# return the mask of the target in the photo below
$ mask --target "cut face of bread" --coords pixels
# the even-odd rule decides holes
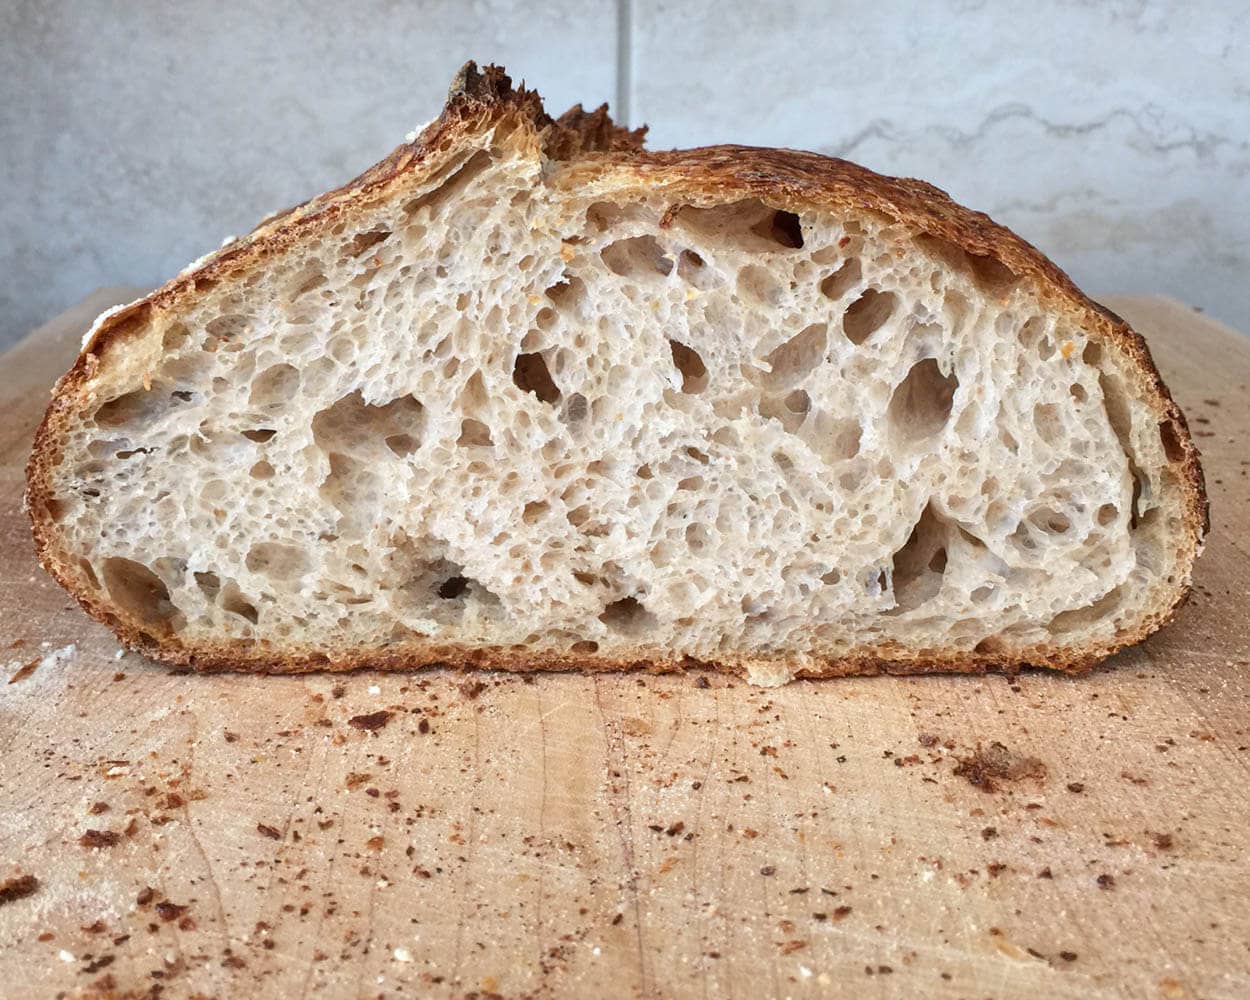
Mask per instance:
[[[287,670],[452,663],[530,669],[717,664],[760,681],[881,670],[919,671],[1045,665],[1077,671],[1161,625],[1186,592],[1205,524],[1197,452],[1139,337],[1087,299],[1029,245],[920,182],[894,180],[812,154],[727,147],[652,154],[600,112],[547,119],[533,94],[513,89],[500,71],[467,69],[440,120],[363,177],[276,219],[139,302],[99,321],[74,369],[60,382],[29,467],[29,501],[42,561],[71,592],[127,642],[161,659],[200,667]]]

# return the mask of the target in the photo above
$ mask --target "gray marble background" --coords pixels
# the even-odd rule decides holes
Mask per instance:
[[[338,183],[374,161],[439,109],[448,80],[465,58],[500,62],[538,88],[553,109],[608,100],[624,121],[650,124],[653,147],[728,141],[801,147],[852,158],[878,170],[924,177],[1015,229],[1050,255],[1090,293],[1171,293],[1246,331],[1250,322],[1250,3],[1113,0],[1086,3],[953,0],[912,3],[727,0],[355,0],[351,3],[151,0],[0,0],[0,347],[104,284],[157,284],[260,216]]]

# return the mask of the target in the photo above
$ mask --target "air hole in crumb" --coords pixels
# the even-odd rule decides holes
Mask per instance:
[[[581,640],[572,644],[570,648],[571,653],[583,655],[596,653],[599,649],[599,645],[596,641],[590,640]]]
[[[220,578],[215,573],[207,571],[195,571],[193,575],[196,585],[210,604],[215,601],[220,590],[221,584]]]
[[[273,467],[267,460],[260,460],[253,465],[249,470],[249,476],[254,479],[261,480],[267,480],[272,478],[276,472]]]
[[[1045,403],[1038,403],[1033,407],[1032,415],[1035,428],[1044,442],[1048,445],[1055,445],[1062,435],[1062,424],[1060,418],[1059,409],[1055,404]]]
[[[450,202],[454,196],[467,187],[491,166],[492,160],[490,152],[484,149],[479,149],[447,173],[444,180],[432,189],[403,204],[403,212],[411,217],[423,209],[429,209],[431,214],[437,214],[439,209]]]
[[[457,442],[458,446],[481,447],[489,447],[494,445],[489,427],[482,422],[471,418],[467,418],[461,421],[461,432]]]
[[[539,501],[527,502],[523,508],[522,519],[523,523],[530,525],[534,525],[546,515],[550,508],[550,504],[546,501]]]
[[[574,308],[584,300],[586,296],[585,284],[580,278],[566,275],[564,279],[546,289],[544,294],[560,309],[567,310]]]
[[[1079,403],[1083,403],[1088,399],[1088,395],[1084,387],[1079,383],[1074,383],[1069,386],[1069,391],[1073,399]]]
[[[949,532],[946,523],[927,504],[905,545],[894,556],[891,578],[894,586],[895,606],[887,611],[887,615],[897,615],[916,609],[937,595],[941,588],[947,563],[946,546]]]
[[[236,615],[245,619],[253,624],[257,624],[259,616],[258,611],[254,603],[244,595],[232,581],[226,584],[222,591],[221,607],[225,612]]]
[[[585,419],[589,412],[589,405],[585,397],[579,393],[574,393],[568,399],[565,408],[566,419],[571,423],[578,423]]]
[[[954,374],[944,376],[935,358],[926,358],[913,366],[894,392],[887,409],[887,417],[892,433],[904,443],[912,443],[934,436],[944,427],[950,416],[958,381]]]
[[[841,581],[841,574],[839,570],[834,568],[823,574],[820,579],[825,585],[835,585]]]
[[[747,369],[748,375],[768,389],[774,391],[787,388],[802,380],[825,360],[827,347],[826,326],[822,324],[811,324],[788,341],[776,348],[764,359],[771,369],[767,372],[761,372],[756,369]]]
[[[846,260],[831,274],[820,283],[820,291],[827,297],[833,300],[839,299],[859,283],[862,277],[862,266],[859,259],[854,257]]]
[[[290,364],[280,363],[268,368],[253,379],[249,400],[252,405],[264,407],[271,407],[287,406],[299,388],[300,380],[299,371]]]
[[[368,232],[359,232],[341,246],[345,256],[358,257],[366,251],[377,245],[391,235],[389,229],[375,229]]]
[[[1118,515],[1118,508],[1113,504],[1108,503],[1100,506],[1096,513],[1096,521],[1099,526],[1105,527],[1111,525],[1116,519]]]
[[[1091,340],[1087,342],[1082,352],[1082,360],[1087,364],[1091,366],[1097,367],[1102,359],[1102,348],[1100,344]]]
[[[245,438],[257,443],[264,443],[270,440],[276,434],[276,430],[267,428],[245,429],[242,433]]]
[[[678,276],[695,288],[701,290],[708,290],[723,284],[723,278],[718,272],[707,266],[703,258],[693,250],[685,249],[678,255],[677,270]]]
[[[1111,617],[1118,608],[1123,596],[1121,588],[1115,587],[1104,596],[1087,607],[1069,610],[1056,615],[1047,626],[1050,633],[1059,635],[1088,629]]]
[[[673,260],[667,256],[654,237],[645,235],[617,241],[603,248],[601,255],[604,262],[615,274],[626,277],[668,276],[673,269]]]
[[[298,547],[270,542],[254,544],[249,550],[245,558],[245,565],[251,572],[263,574],[275,580],[289,581],[303,577],[309,570],[309,560],[305,552]]]
[[[385,456],[377,454],[379,442],[398,455],[398,449],[415,446],[424,426],[424,410],[421,403],[410,395],[402,396],[383,404],[367,404],[359,390],[345,396],[313,417],[312,427],[315,443],[325,452],[369,458]],[[391,438],[397,438],[392,447]]]
[[[1050,508],[1043,508],[1031,514],[1029,518],[1030,523],[1049,534],[1064,534],[1071,528],[1071,521],[1064,513]]]
[[[182,617],[177,607],[172,603],[167,586],[152,570],[140,563],[121,557],[111,557],[103,561],[102,569],[104,585],[114,604],[130,617],[148,628],[163,632],[175,630],[182,624]]]
[[[1017,275],[1000,260],[992,256],[969,253],[948,240],[931,234],[923,234],[917,241],[921,247],[938,258],[950,268],[964,274],[983,291],[1000,298],[1005,296],[1019,279]]]
[[[806,414],[810,408],[810,398],[807,392],[803,390],[795,390],[787,395],[783,401],[784,406],[793,413],[800,414]]]
[[[449,600],[459,598],[467,592],[470,586],[470,580],[463,576],[453,576],[444,581],[439,587],[437,592],[440,599]]]
[[[384,442],[388,449],[398,457],[406,457],[414,453],[420,447],[418,442],[412,435],[400,433],[384,437]]]
[[[682,377],[681,392],[693,394],[701,392],[707,387],[708,381],[707,369],[700,355],[692,348],[676,340],[669,341],[673,363]]]
[[[782,210],[778,210],[751,227],[751,231],[761,238],[786,248],[801,248],[804,244],[800,219],[796,213]]]
[[[748,301],[772,307],[780,306],[786,290],[772,272],[763,267],[748,265],[739,270],[737,281],[737,291],[742,298]]]
[[[1164,450],[1167,458],[1170,462],[1179,463],[1185,459],[1185,451],[1176,425],[1171,419],[1159,422],[1159,431]]]
[[[169,353],[180,349],[187,341],[189,334],[188,328],[182,323],[172,323],[162,334],[162,351]]]
[[[634,597],[626,597],[608,604],[599,616],[599,620],[605,624],[611,631],[627,635],[638,635],[651,631],[658,624],[655,616],[646,610],[644,606]]]
[[[167,407],[167,400],[157,393],[140,389],[120,396],[100,406],[95,412],[94,420],[97,425],[103,427],[118,427],[130,424],[145,424],[157,417],[161,410]]]
[[[250,318],[240,314],[224,314],[209,321],[205,326],[205,337],[203,349],[211,353],[220,350],[232,349],[240,346],[250,322]]]
[[[897,306],[897,296],[892,292],[885,292],[870,288],[864,291],[848,308],[842,318],[843,331],[852,344],[861,345],[887,322]]]
[[[531,392],[543,403],[554,404],[560,397],[560,391],[553,381],[542,353],[522,353],[517,356],[512,376],[514,384],[524,392]]]
[[[98,589],[100,586],[100,582],[90,561],[84,558],[78,560],[79,568],[82,574],[87,580],[91,587]]]

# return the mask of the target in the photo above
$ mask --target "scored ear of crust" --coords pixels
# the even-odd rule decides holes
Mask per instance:
[[[99,317],[73,367],[60,379],[37,435],[27,471],[27,505],[41,563],[92,615],[113,627],[129,645],[164,661],[209,670],[240,668],[269,671],[315,670],[328,664],[325,654],[311,652],[272,656],[227,646],[187,648],[174,636],[154,637],[125,623],[81,586],[59,545],[50,476],[60,457],[60,432],[89,400],[87,386],[108,362],[113,347],[146,330],[156,314],[167,313],[223,281],[261,266],[318,226],[384,201],[399,180],[433,174],[465,138],[490,130],[534,146],[537,154],[557,167],[555,183],[568,185],[615,170],[633,174],[638,185],[662,188],[676,212],[683,205],[751,198],[786,211],[852,209],[894,219],[930,242],[931,251],[957,265],[1030,277],[1044,306],[1077,318],[1090,334],[1126,357],[1140,397],[1151,407],[1180,474],[1185,537],[1178,539],[1180,573],[1172,605],[1147,611],[1134,627],[1082,650],[1037,647],[1032,654],[1056,668],[1078,673],[1164,624],[1189,595],[1191,568],[1210,525],[1200,459],[1184,417],[1159,376],[1144,340],[1122,319],[1084,296],[1060,269],[1029,244],[980,213],[957,205],[941,190],[917,180],[884,177],[849,162],[797,151],[730,146],[659,152],[643,150],[645,129],[629,130],[613,123],[604,105],[588,113],[578,104],[556,120],[547,115],[537,94],[513,83],[501,68],[467,63],[456,76],[441,115],[376,165],[344,185],[270,217],[245,236],[204,257],[149,296]],[[697,661],[551,655],[430,643],[413,650],[340,656],[329,663],[335,669],[369,665],[397,669],[435,662],[510,669],[675,669]],[[778,672],[776,679],[884,672],[909,673],[1018,667],[1034,660],[1001,661],[991,652],[918,659],[907,650],[882,645],[876,650],[826,661],[810,660]],[[767,670],[750,670],[754,680],[768,680]],[[714,664],[744,673],[743,663]]]

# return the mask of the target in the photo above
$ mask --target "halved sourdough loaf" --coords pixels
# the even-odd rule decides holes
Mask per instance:
[[[796,676],[1048,666],[1077,672],[1160,626],[1184,598],[1206,527],[1199,454],[1139,335],[1083,295],[1030,245],[930,186],[809,153],[725,146],[655,153],[599,110],[547,118],[536,95],[470,63],[458,78],[441,117],[357,180],[276,217],[201,261],[146,298],[100,318],[55,393],[28,465],[28,504],[42,564],[127,645],[171,664],[270,671],[454,664],[515,669],[665,669],[701,661],[771,684]]]

